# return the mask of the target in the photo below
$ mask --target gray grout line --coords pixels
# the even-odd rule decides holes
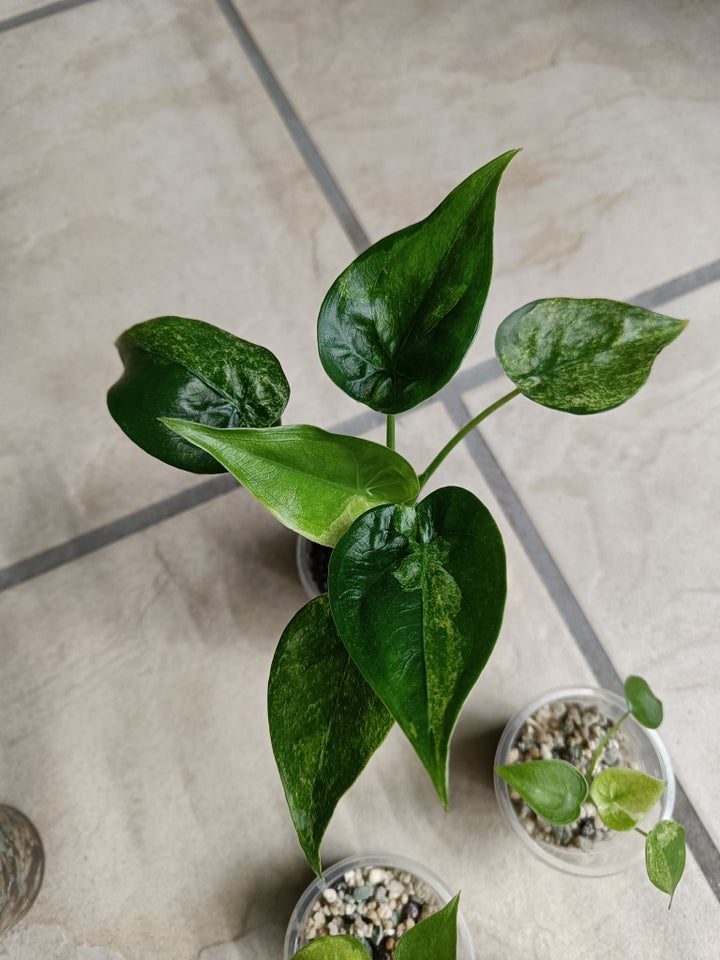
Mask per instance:
[[[348,201],[275,75],[231,0],[216,0],[282,120],[348,238],[357,253],[362,252],[369,244],[369,239]]]
[[[61,544],[38,553],[24,560],[0,569],[0,591],[5,590],[85,556],[167,519],[206,503],[237,488],[238,482],[229,474],[223,474],[109,523],[91,530]]]
[[[720,259],[705,265],[648,290],[632,298],[631,303],[648,309],[652,309],[677,298],[720,280]]]
[[[493,492],[510,524],[523,545],[527,554],[596,677],[603,687],[622,693],[623,688],[610,659],[602,647],[592,627],[509,480],[479,431],[475,430],[466,437],[464,442],[476,465]],[[471,418],[461,398],[448,396],[445,400],[446,410],[458,429]]]
[[[0,34],[14,29],[84,5],[98,1],[96,0],[56,0],[56,1],[0,21]]]
[[[504,471],[479,431],[475,430],[465,440],[469,453],[497,499],[510,525],[518,537],[529,559],[593,673],[602,687],[622,693],[623,683],[604,647]],[[676,779],[676,803],[674,815],[685,828],[687,844],[718,902],[720,902],[720,852],[697,813],[680,783]],[[444,402],[447,412],[458,429],[468,421],[470,413],[461,398],[448,394]]]

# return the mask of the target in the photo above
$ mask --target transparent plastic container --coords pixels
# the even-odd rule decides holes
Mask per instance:
[[[376,867],[401,870],[408,873],[422,881],[436,896],[441,906],[449,902],[455,894],[434,874],[424,866],[404,856],[383,853],[352,856],[336,863],[325,871],[325,880],[316,879],[308,886],[298,901],[291,917],[286,934],[283,956],[284,960],[290,960],[306,943],[302,931],[314,904],[326,888],[334,883],[346,872],[355,868]],[[458,910],[458,960],[475,960],[475,951],[466,922]]]
[[[532,853],[551,866],[572,874],[583,876],[607,876],[621,872],[644,859],[644,838],[634,830],[623,832],[611,831],[609,836],[588,850],[553,845],[531,836],[519,820],[509,792],[509,785],[495,773],[494,780],[496,795],[502,812],[510,827]],[[623,723],[621,731],[628,748],[628,765],[655,778],[666,781],[667,786],[661,798],[641,824],[643,830],[648,831],[660,820],[671,818],[675,797],[675,779],[668,754],[657,732],[644,728],[631,715]],[[628,710],[624,697],[606,690],[582,687],[555,690],[537,698],[520,711],[509,721],[499,741],[494,766],[506,765],[509,752],[526,720],[544,706],[553,702],[577,703],[584,707],[593,707],[614,723]]]
[[[26,816],[12,807],[0,805],[0,935],[21,919],[31,907],[41,887],[44,868],[44,857],[42,844],[36,829]]]

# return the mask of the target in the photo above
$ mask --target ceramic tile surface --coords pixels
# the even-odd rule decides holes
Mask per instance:
[[[714,0],[695,3],[553,0],[507,2],[407,0],[355,3],[312,0],[289,12],[282,0],[247,0],[241,6],[249,26],[292,98],[373,239],[425,217],[454,185],[485,162],[511,148],[523,147],[508,169],[500,188],[496,222],[495,280],[486,313],[497,321],[521,304],[546,296],[605,296],[619,300],[718,258],[717,220],[720,215],[720,110],[718,106],[720,11]],[[488,346],[482,331],[473,357],[482,359]]]
[[[271,520],[246,493],[239,491],[1,596],[0,613],[6,626],[0,724],[3,731],[2,782],[12,784],[14,801],[32,813],[45,841],[47,879],[31,915],[0,942],[3,960],[82,960],[92,947],[101,960],[217,960],[279,956],[285,919],[310,874],[295,840],[271,753],[264,712],[266,679],[277,636],[303,600],[293,566],[294,537]],[[505,530],[510,580],[508,612],[496,651],[466,705],[455,735],[451,761],[451,811],[445,814],[419,762],[396,729],[337,808],[323,847],[326,864],[357,849],[392,849],[428,863],[462,894],[464,912],[482,957],[541,957],[569,950],[575,937],[602,937],[601,957],[617,956],[632,930],[632,943],[673,955],[686,946],[698,960],[715,957],[711,936],[720,908],[691,858],[670,922],[662,899],[637,870],[592,885],[605,902],[602,911],[585,910],[571,932],[561,922],[576,880],[536,863],[502,824],[488,773],[499,730],[516,707],[550,685],[591,680],[587,667],[515,537]],[[436,405],[399,423],[404,442],[423,458],[429,451],[428,435],[442,436],[452,427],[442,408]],[[499,508],[462,449],[436,480],[469,485],[500,516]],[[527,926],[528,903],[536,920]]]
[[[0,457],[3,489],[16,492],[3,499],[0,565],[13,562],[198,482],[197,478],[151,460],[121,434],[106,412],[104,394],[123,369],[112,344],[123,329],[148,317],[169,314],[202,318],[275,350],[294,389],[286,420],[331,423],[356,407],[324,379],[315,348],[315,321],[323,293],[353,253],[340,230],[212,0],[151,3],[137,1],[126,4],[97,2],[0,35],[4,140],[12,145],[1,163],[3,260],[0,268],[4,321],[0,402],[4,443]]]
[[[243,23],[372,240],[425,215],[462,176],[511,146],[524,146],[505,176],[498,200],[494,280],[481,328],[460,385],[397,421],[397,448],[421,471],[460,423],[509,389],[502,376],[476,364],[491,357],[495,326],[510,310],[537,297],[561,294],[627,298],[668,281],[676,296],[657,309],[692,321],[657,361],[647,386],[626,405],[598,417],[572,418],[516,398],[453,452],[427,486],[464,485],[486,502],[504,535],[508,561],[508,601],[498,645],[461,713],[450,756],[450,812],[444,812],[419,761],[396,728],[339,805],[323,844],[324,863],[367,849],[396,851],[425,863],[457,890],[480,960],[618,960],[716,960],[720,920],[716,778],[720,755],[710,731],[720,708],[718,651],[717,367],[720,278],[700,268],[720,261],[720,109],[718,105],[720,10],[712,0],[483,2],[234,0]],[[353,255],[351,245],[227,18],[216,0],[98,0],[0,34],[0,243],[0,485],[0,568],[125,516],[203,482],[150,459],[122,435],[105,412],[104,393],[122,369],[111,342],[129,324],[162,313],[198,316],[275,350],[294,388],[285,421],[337,425],[381,441],[385,428],[323,379],[315,347],[315,318],[325,290]],[[311,874],[293,831],[270,747],[265,710],[267,676],[278,636],[304,600],[295,568],[295,539],[240,488],[194,508],[0,592],[0,801],[23,808],[40,829],[47,856],[45,883],[29,915],[0,939],[0,960],[267,960],[280,956],[288,916]],[[692,851],[671,912],[638,866],[616,877],[582,882],[532,858],[501,820],[489,773],[500,730],[515,711],[547,688],[593,683],[596,657],[605,670],[645,674],[666,703],[662,736],[695,815]],[[0,21],[40,5],[6,0]],[[563,592],[547,573],[553,561],[568,587]]]

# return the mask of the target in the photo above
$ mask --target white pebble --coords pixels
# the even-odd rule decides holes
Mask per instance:
[[[369,871],[368,878],[369,883],[375,885],[380,884],[384,879],[384,870],[377,868],[373,868]]]
[[[328,904],[334,903],[337,899],[337,892],[333,887],[329,887],[324,890],[322,895],[325,900]]]

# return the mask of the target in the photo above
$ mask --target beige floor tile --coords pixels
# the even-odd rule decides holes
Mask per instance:
[[[236,956],[279,956],[285,922],[310,873],[294,837],[272,758],[264,715],[266,678],[277,636],[303,599],[293,568],[294,537],[271,520],[244,492],[240,491],[1,595],[0,612],[7,630],[0,688],[3,796],[32,814],[44,838],[48,864],[46,883],[32,912],[0,945],[2,960],[85,960],[92,947],[100,960],[228,960]],[[396,729],[338,808],[324,847],[324,862],[370,848],[399,851],[426,863],[463,894],[463,907],[482,958],[563,957],[577,942],[594,944],[593,960],[611,960],[631,943],[634,955],[715,958],[712,936],[720,909],[692,859],[669,918],[663,897],[648,884],[639,868],[614,879],[585,883],[577,906],[578,881],[532,860],[503,825],[492,793],[490,767],[499,730],[513,711],[539,691],[566,681],[587,681],[590,673],[518,542],[506,531],[511,587],[504,630],[489,664],[469,699],[456,731],[451,762],[451,811],[444,813],[421,766]],[[401,436],[423,458],[450,426],[441,406],[401,419]],[[436,481],[468,484],[500,515],[465,451],[458,450]]]
[[[564,416],[519,397],[485,424],[484,434],[621,675],[643,673],[665,701],[666,720],[662,731],[685,789],[716,843],[720,842],[714,778],[708,773],[720,764],[719,747],[711,732],[720,704],[717,691],[720,663],[716,639],[720,569],[715,536],[720,524],[717,494],[720,459],[717,428],[717,359],[720,348],[717,320],[720,284],[711,285],[663,307],[668,314],[692,319],[680,338],[659,357],[646,387],[626,404],[606,414],[587,418]],[[480,408],[491,393],[489,387],[468,396],[470,409]]]
[[[422,217],[465,175],[508,148],[525,148],[510,166],[501,185],[497,212],[495,282],[486,313],[493,323],[524,302],[550,295],[605,296],[619,300],[718,258],[717,224],[720,213],[720,128],[717,95],[720,67],[716,52],[720,21],[714,0],[687,5],[559,0],[494,4],[473,0],[449,4],[440,0],[346,3],[311,0],[291,10],[280,0],[250,0],[242,5],[248,24],[373,239]]]
[[[177,491],[198,479],[151,460],[123,437],[106,412],[104,394],[122,370],[112,342],[127,325],[169,312],[209,320],[273,349],[282,361],[294,391],[285,421],[333,423],[357,408],[324,377],[315,347],[315,318],[325,290],[353,254],[214,1],[136,2],[131,4],[97,3],[0,35],[4,135],[12,147],[0,160],[3,258],[1,272],[4,325],[0,395],[3,441],[0,463],[3,491],[1,564],[10,563]]]

